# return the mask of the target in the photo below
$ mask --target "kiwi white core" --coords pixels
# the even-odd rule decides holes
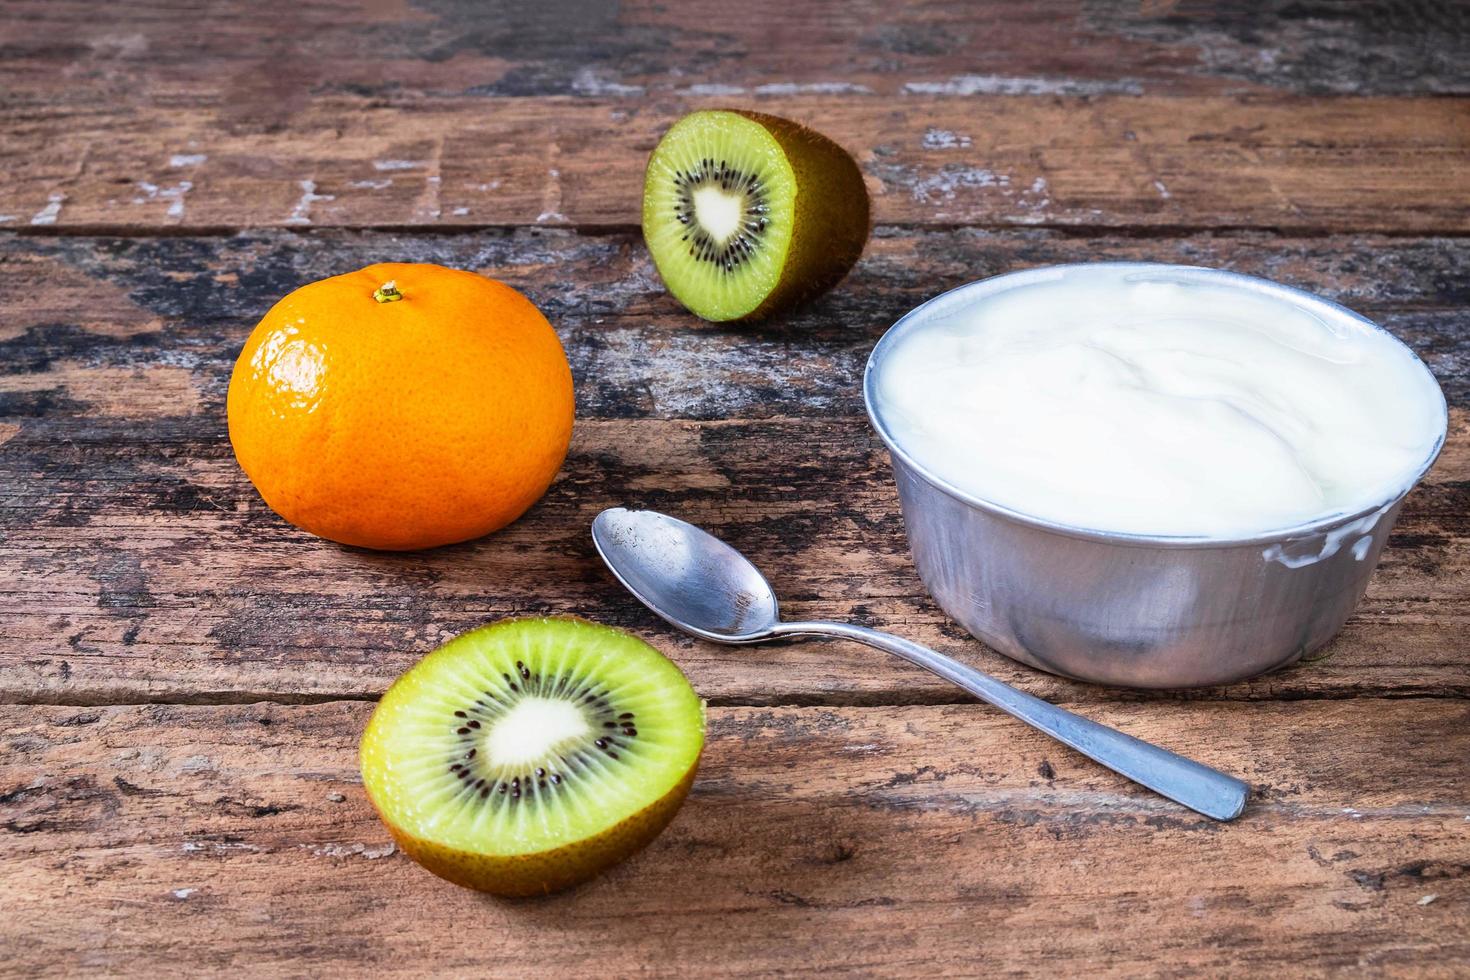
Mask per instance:
[[[723,244],[731,239],[741,225],[745,201],[745,194],[729,194],[714,186],[704,186],[695,190],[692,196],[696,220],[717,243]]]
[[[587,719],[578,706],[566,701],[533,696],[520,701],[491,727],[484,738],[484,747],[491,765],[517,767],[548,758],[558,751],[586,738],[592,730]]]

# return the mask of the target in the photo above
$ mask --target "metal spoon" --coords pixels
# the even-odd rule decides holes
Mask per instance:
[[[1232,820],[1243,811],[1249,787],[1238,779],[1040,700],[932,650],[892,635],[843,623],[821,621],[782,623],[774,591],[758,569],[737,550],[693,525],[657,512],[610,508],[593,521],[592,534],[597,551],[621,583],[656,614],[687,633],[719,643],[746,644],[792,635],[823,635],[855,640],[901,657],[948,680],[1115,771],[1187,807],[1220,821]]]

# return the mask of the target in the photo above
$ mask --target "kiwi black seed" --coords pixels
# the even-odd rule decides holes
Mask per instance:
[[[370,797],[402,849],[434,873],[463,885],[505,895],[535,894],[573,885],[641,848],[667,824],[688,792],[703,744],[703,706],[677,668],[648,644],[619,631],[574,619],[508,620],[461,636],[425,657],[390,688],[371,718],[362,745],[363,778]]]
[[[859,169],[849,154],[829,139],[791,120],[745,110],[708,110],[688,114],[672,126],[652,153],[645,177],[642,230],[656,266],[670,292],[697,316],[716,321],[764,318],[827,290],[844,276],[860,256],[869,232],[869,200]]]

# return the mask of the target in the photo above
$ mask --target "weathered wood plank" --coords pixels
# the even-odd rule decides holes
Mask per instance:
[[[1470,32],[1462,7],[1450,0],[1228,4],[1164,1],[1109,5],[1047,0],[1019,5],[1001,0],[930,0],[920,3],[856,5],[838,0],[733,5],[715,0],[691,0],[671,5],[645,0],[608,4],[578,0],[492,4],[422,0],[412,3],[214,2],[201,14],[158,1],[103,6],[63,0],[9,0],[0,29],[0,92],[51,102],[123,102],[159,96],[231,101],[223,110],[237,117],[289,110],[292,98],[325,89],[399,100],[417,92],[470,92],[499,96],[558,95],[625,99],[702,91],[848,92],[886,98],[910,92],[1070,94],[1242,91],[1393,93],[1470,91],[1470,70],[1461,56]],[[180,21],[195,18],[200,29],[181,30]]]
[[[689,802],[666,834],[633,861],[570,894],[507,904],[442,884],[395,852],[358,786],[355,747],[368,705],[0,709],[0,848],[7,898],[0,934],[12,972],[286,971],[322,976],[392,973],[750,975],[825,969],[860,974],[1056,973],[1084,964],[1101,975],[1310,973],[1340,970],[1445,976],[1470,969],[1470,803],[1464,765],[1470,754],[1470,705],[1458,701],[1357,701],[1340,703],[1091,705],[1097,717],[1244,775],[1256,788],[1256,801],[1237,824],[1219,826],[1139,789],[993,711],[978,706],[860,709],[714,709],[705,760]]]
[[[791,315],[758,326],[711,326],[688,315],[664,290],[635,234],[581,235],[565,230],[496,231],[452,236],[327,233],[266,233],[226,238],[44,239],[0,235],[0,289],[7,301],[0,322],[0,374],[28,376],[0,383],[0,418],[106,416],[143,419],[201,413],[192,424],[216,435],[229,369],[251,326],[278,298],[303,283],[387,259],[432,262],[479,271],[525,290],[560,330],[576,375],[580,417],[735,418],[861,414],[860,373],[873,344],[894,321],[922,300],[968,281],[1029,266],[1099,260],[1166,261],[1221,267],[1302,286],[1382,320],[1426,358],[1455,404],[1470,403],[1470,239],[1361,236],[1292,239],[1261,233],[1201,234],[1178,238],[1078,237],[1035,228],[994,234],[964,229],[915,231],[881,228],[852,275],[827,297]],[[144,372],[180,398],[174,411],[126,407],[127,371]]]
[[[1363,237],[1295,240],[1263,235],[1081,239],[1036,230],[998,236],[962,231],[880,235],[851,281],[801,315],[766,327],[726,329],[696,323],[661,293],[635,240],[532,231],[472,238],[273,234],[232,239],[92,240],[9,238],[0,252],[0,290],[14,299],[0,353],[0,699],[49,701],[373,697],[415,656],[448,634],[496,617],[527,612],[578,612],[639,630],[678,657],[709,695],[727,703],[935,701],[957,697],[943,682],[863,649],[816,641],[735,651],[676,638],[612,583],[592,553],[585,530],[599,508],[628,503],[664,508],[721,530],[768,569],[792,612],[852,618],[952,650],[1048,696],[1118,697],[1036,674],[980,650],[926,600],[909,561],[884,453],[862,418],[858,381],[866,352],[885,326],[923,296],[974,277],[1025,265],[1090,258],[1165,258],[1234,267],[1312,286],[1386,320],[1432,360],[1457,406],[1470,385],[1464,243]],[[291,530],[266,510],[233,463],[222,420],[224,385],[236,348],[259,312],[292,286],[387,255],[477,268],[526,288],[563,330],[578,378],[581,421],[564,478],[525,520],[495,538],[426,555],[384,556],[344,550]],[[1324,661],[1206,695],[1250,698],[1470,692],[1470,647],[1463,638],[1470,594],[1470,428],[1458,408],[1450,446],[1426,485],[1413,496],[1365,605]]]
[[[562,98],[496,100],[430,94],[401,103],[338,91],[267,103],[281,117],[239,124],[215,102],[203,106],[143,103],[121,113],[94,102],[17,109],[0,152],[0,226],[45,231],[394,226],[444,228],[501,225],[636,225],[646,158],[665,127],[689,108],[726,104],[752,106],[812,122],[853,152],[867,178],[878,223],[1181,228],[1246,226],[1363,231],[1465,232],[1470,224],[1470,129],[1463,100],[1440,98],[1015,97],[959,98],[924,93],[883,100],[857,95],[674,97],[624,106]]]
[[[53,430],[28,424],[0,451],[0,518],[6,531],[0,545],[0,699],[63,702],[374,696],[418,655],[453,633],[504,615],[575,613],[637,629],[680,661],[707,696],[734,703],[930,701],[964,697],[946,683],[879,653],[821,640],[734,650],[677,637],[622,591],[603,569],[587,538],[591,519],[603,507],[626,504],[669,510],[725,535],[766,568],[792,616],[851,619],[929,642],[1049,696],[1112,698],[1116,693],[1045,677],[988,653],[958,630],[929,602],[910,564],[885,454],[860,419],[712,423],[602,421],[580,423],[563,477],[525,519],[491,538],[422,555],[379,555],[338,547],[288,527],[267,510],[240,474],[222,437],[201,443],[155,427],[141,444],[116,427]],[[1412,495],[1362,610],[1322,661],[1210,693],[1227,697],[1296,697],[1388,692],[1470,695],[1470,436],[1470,420],[1457,411],[1453,441],[1425,485]]]

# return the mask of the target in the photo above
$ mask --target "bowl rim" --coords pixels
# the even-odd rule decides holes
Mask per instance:
[[[1408,345],[1379,324],[1342,305],[1309,292],[1260,277],[1202,266],[1154,262],[1101,261],[1046,265],[1006,272],[957,286],[928,299],[903,315],[886,330],[868,356],[863,377],[863,400],[870,423],[891,454],[917,476],[954,499],[1017,524],[1039,528],[1070,537],[1111,543],[1168,548],[1189,548],[1267,545],[1326,532],[1388,510],[1416,486],[1438,458],[1448,434],[1448,405],[1441,387],[1427,365]],[[1348,321],[1381,333],[1401,348],[1418,367],[1439,397],[1439,432],[1424,460],[1394,495],[1349,513],[1335,512],[1292,525],[1238,536],[1174,535],[1112,531],[1055,521],[1018,510],[960,489],[927,469],[902,448],[887,428],[875,403],[874,386],[883,358],[901,336],[929,317],[937,307],[977,301],[990,295],[1037,282],[1056,281],[1082,270],[1111,269],[1122,277],[1133,273],[1166,274],[1178,281],[1222,283],[1281,299],[1298,307]]]

